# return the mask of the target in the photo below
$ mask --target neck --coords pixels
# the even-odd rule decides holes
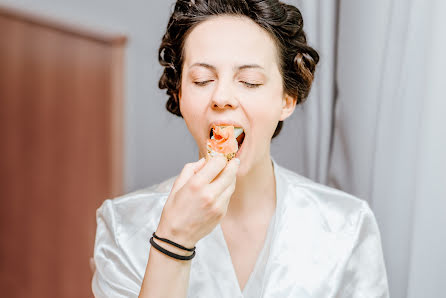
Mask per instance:
[[[248,219],[257,216],[263,217],[271,214],[274,212],[276,204],[276,186],[273,167],[271,159],[268,154],[262,161],[254,165],[247,174],[241,177],[237,177],[236,187],[229,204],[226,217],[233,219]]]

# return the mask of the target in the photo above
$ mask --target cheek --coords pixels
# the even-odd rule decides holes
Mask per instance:
[[[261,97],[258,97],[255,101],[251,101],[247,104],[245,104],[245,109],[249,116],[253,131],[256,135],[256,138],[266,139],[271,138],[275,130],[281,115],[281,108],[282,104],[280,95],[275,92],[271,92]]]
[[[185,86],[181,90],[180,109],[184,118],[188,116],[194,117],[198,115],[202,115],[203,112],[206,108],[208,104],[209,98],[209,93],[196,88],[187,83],[182,85]],[[184,114],[183,112],[184,109]]]
[[[193,137],[197,140],[200,136],[205,118],[206,101],[200,94],[196,94],[186,87],[182,91],[180,102],[180,110],[183,117],[189,130]]]

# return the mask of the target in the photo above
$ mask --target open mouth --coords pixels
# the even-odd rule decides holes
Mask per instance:
[[[235,137],[238,144],[238,151],[241,147],[245,137],[245,133],[243,129],[244,128],[238,127],[234,127],[234,137]],[[209,138],[211,139],[214,139],[213,131],[212,127],[209,134]]]

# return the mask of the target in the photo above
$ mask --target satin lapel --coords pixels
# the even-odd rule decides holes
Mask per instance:
[[[264,288],[262,297],[297,297],[302,298],[311,296],[306,288],[299,285],[307,285],[299,282],[299,278],[304,274],[308,274],[309,272],[302,271],[299,254],[303,254],[298,250],[304,246],[299,245],[304,238],[300,236],[302,227],[301,219],[305,211],[301,212],[301,208],[305,209],[305,200],[298,197],[295,192],[286,181],[286,175],[279,166],[275,165],[276,186],[277,196],[276,225],[271,247],[270,256],[266,267]],[[298,205],[303,203],[303,207]]]
[[[292,177],[280,167],[275,165],[275,171],[278,195],[278,200],[275,231],[265,275],[265,281],[263,297],[297,297],[301,298],[310,297],[330,297],[326,295],[332,292],[337,283],[336,278],[339,274],[337,264],[348,244],[348,235],[344,235],[330,231],[325,222],[321,212],[317,205],[320,199],[295,182],[296,177]]]

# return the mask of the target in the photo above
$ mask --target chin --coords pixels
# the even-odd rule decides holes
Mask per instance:
[[[253,164],[254,160],[251,158],[246,158],[247,156],[244,156],[239,159],[241,159],[241,162],[237,173],[237,177],[244,177],[248,175],[252,172],[254,163]]]

